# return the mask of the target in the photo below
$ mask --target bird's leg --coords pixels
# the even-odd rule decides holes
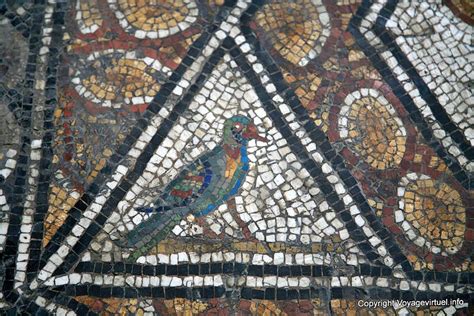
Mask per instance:
[[[207,237],[215,239],[219,239],[220,236],[215,233],[210,227],[209,223],[206,221],[206,217],[204,216],[196,218],[196,222],[203,228],[203,235]]]
[[[252,234],[248,228],[248,227],[242,220],[237,212],[235,198],[231,198],[225,203],[227,203],[227,207],[232,217],[237,224],[241,230],[245,240],[252,241],[256,241]]]
[[[200,217],[196,217],[192,214],[190,214],[186,217],[186,221],[192,225],[192,224],[196,224],[202,227],[203,231],[203,235],[207,236],[208,237],[216,239],[220,237],[211,229],[210,228],[208,223],[205,219],[205,216]]]
[[[232,217],[237,224],[241,229],[244,236],[246,240],[259,243],[263,246],[266,251],[268,255],[273,257],[274,252],[272,251],[267,242],[261,241],[256,239],[253,235],[248,228],[248,227],[245,222],[243,222],[239,215],[237,211],[236,205],[235,198],[230,198],[226,203]]]

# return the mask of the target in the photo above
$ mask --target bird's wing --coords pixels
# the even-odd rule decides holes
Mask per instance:
[[[209,160],[219,152],[218,150],[214,150],[209,153],[200,157],[193,163],[180,172],[180,174],[166,186],[161,197],[161,201],[165,202],[165,205],[176,207],[188,206],[194,202],[198,198],[199,198],[211,182],[216,173],[212,169]]]

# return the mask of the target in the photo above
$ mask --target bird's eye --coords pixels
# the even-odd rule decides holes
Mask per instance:
[[[241,127],[241,125],[237,123],[238,124],[236,124],[233,126],[237,129],[240,129]]]

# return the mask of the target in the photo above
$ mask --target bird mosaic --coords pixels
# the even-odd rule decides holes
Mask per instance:
[[[135,248],[130,255],[129,260],[134,261],[139,257],[145,254],[167,236],[174,227],[184,218],[190,215],[197,217],[203,216],[208,214],[237,194],[249,170],[249,161],[247,153],[248,140],[254,139],[259,141],[268,142],[266,138],[258,134],[257,128],[248,117],[241,115],[235,115],[224,122],[223,141],[209,152],[204,154],[182,170],[179,175],[166,186],[162,193],[151,206],[138,208],[137,211],[141,212],[152,213],[150,217],[139,225],[119,242],[122,247]]]

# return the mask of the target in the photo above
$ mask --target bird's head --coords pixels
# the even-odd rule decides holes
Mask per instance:
[[[254,139],[265,142],[269,141],[264,137],[259,134],[257,128],[249,118],[245,116],[241,115],[235,115],[225,121],[224,126],[224,142],[229,143],[236,143],[246,145],[250,139]]]

